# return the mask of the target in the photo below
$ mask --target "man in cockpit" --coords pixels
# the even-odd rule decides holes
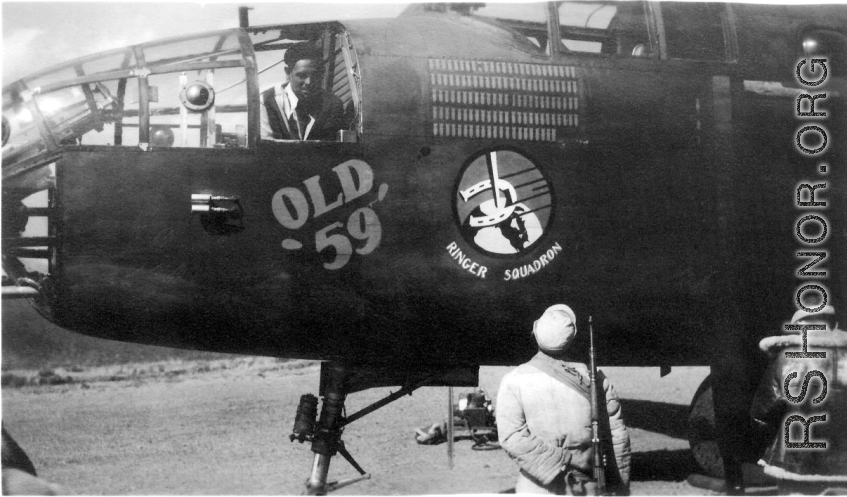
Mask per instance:
[[[268,140],[335,140],[338,131],[344,129],[344,112],[341,100],[336,96],[320,87],[323,74],[323,58],[320,50],[311,43],[305,42],[293,45],[284,53],[285,71],[288,77],[288,82],[280,84],[262,92],[260,109],[261,123],[261,138]]]

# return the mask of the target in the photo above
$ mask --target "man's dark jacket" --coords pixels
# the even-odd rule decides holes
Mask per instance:
[[[343,107],[341,100],[333,94],[321,89],[315,96],[306,101],[301,101],[298,105],[303,105],[310,116],[316,118],[306,140],[334,141],[338,130],[347,129]],[[263,92],[261,99],[267,113],[270,126],[273,132],[272,138],[286,140],[299,140],[299,136],[290,136],[284,121],[285,118],[275,100],[275,86]]]

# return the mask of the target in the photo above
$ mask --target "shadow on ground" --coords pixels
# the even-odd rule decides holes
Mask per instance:
[[[684,440],[688,440],[688,407],[683,405],[641,400],[622,399],[621,402],[625,420],[628,427],[641,429]],[[633,453],[631,465],[631,481],[683,481],[692,473],[696,471],[696,464],[689,449],[661,450]]]
[[[697,471],[689,448],[678,450],[662,450],[632,453],[630,481],[684,481],[691,473]]]
[[[621,399],[622,407],[625,421],[628,427],[646,430],[688,441],[688,406],[659,402],[640,400]]]

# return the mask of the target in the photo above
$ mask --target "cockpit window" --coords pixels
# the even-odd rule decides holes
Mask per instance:
[[[221,148],[246,146],[247,120],[247,87],[242,52],[237,33],[226,32],[164,44],[145,46],[143,50],[144,65],[157,69],[146,78],[149,98],[149,142],[151,146]],[[136,131],[142,124],[138,115],[129,115],[124,121],[123,145],[137,144],[142,139]],[[140,85],[144,86],[144,80],[139,80]]]
[[[307,25],[254,27],[248,29],[258,65],[261,113],[268,113],[264,98],[269,90],[282,91],[289,81],[284,60],[287,49],[299,44],[308,44],[322,54],[317,74],[320,80],[317,84],[324,92],[331,93],[335,99],[340,100],[341,112],[333,117],[334,126],[331,133],[326,130],[318,139],[324,141],[360,141],[363,137],[363,116],[360,69],[355,51],[349,36],[342,26],[336,23],[322,23]],[[289,136],[274,137],[262,135],[265,139],[289,140]],[[315,134],[310,134],[306,138],[314,141]],[[315,133],[313,128],[306,133]]]
[[[3,163],[18,162],[32,158],[46,151],[46,145],[43,140],[34,113],[34,108],[25,100],[21,89],[14,87],[6,87],[3,91],[2,141],[3,145]],[[27,101],[32,99],[27,93]]]
[[[547,8],[545,3],[527,3],[515,4],[487,2],[489,3],[455,4],[447,4],[454,6],[464,6],[470,15],[495,22],[500,25],[510,28],[531,43],[527,46],[534,47],[534,51],[550,54],[550,49],[548,44]]]
[[[9,161],[18,161],[38,155],[46,149],[45,136],[52,145],[79,144],[84,136],[88,136],[86,143],[111,143],[111,137],[103,138],[105,129],[117,119],[117,102],[113,93],[116,87],[114,79],[127,75],[133,57],[131,51],[124,49],[77,60],[71,63],[32,75],[4,89],[3,113],[4,125],[8,131],[8,142],[4,138],[3,149],[3,159]],[[91,139],[96,134],[100,139]]]
[[[527,3],[474,2],[472,3],[429,3],[415,4],[406,11],[414,14],[433,13],[448,13],[472,18],[491,26],[498,36],[502,37],[504,28],[511,36],[508,43],[512,46],[526,52],[534,54],[544,53],[549,55],[552,51],[548,41],[547,4],[543,2]]]
[[[46,148],[68,145],[110,145],[168,147],[242,147],[247,145],[247,67],[237,29],[180,39],[139,45],[76,60],[25,78],[4,89],[3,114],[8,140],[4,139],[3,158],[18,160],[41,153]]]
[[[83,142],[83,136],[86,144],[111,144],[113,138],[104,131],[113,129],[112,124],[117,117],[117,101],[109,87],[116,90],[116,82],[107,79],[65,86],[65,83],[87,76],[98,78],[100,72],[93,70],[83,63],[76,66],[72,72],[58,71],[28,82],[28,86],[33,89],[34,99],[53,136],[59,144],[77,144]],[[104,73],[119,72],[122,66],[116,64],[103,71]]]
[[[563,47],[570,52],[592,53],[628,57],[650,57],[658,52],[651,44],[648,25],[648,19],[642,2],[568,1],[558,4],[561,41]]]

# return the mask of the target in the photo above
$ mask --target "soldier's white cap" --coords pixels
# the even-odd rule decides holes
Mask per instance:
[[[824,308],[816,312],[809,312],[802,309],[796,311],[791,320],[791,324],[795,324],[801,321],[806,322],[813,322],[818,321],[825,322],[834,318],[835,310],[832,305],[826,305]]]
[[[566,349],[577,333],[575,313],[567,305],[561,304],[557,304],[546,309],[540,318],[534,322],[533,329],[533,334],[541,351],[552,353],[557,353]]]

